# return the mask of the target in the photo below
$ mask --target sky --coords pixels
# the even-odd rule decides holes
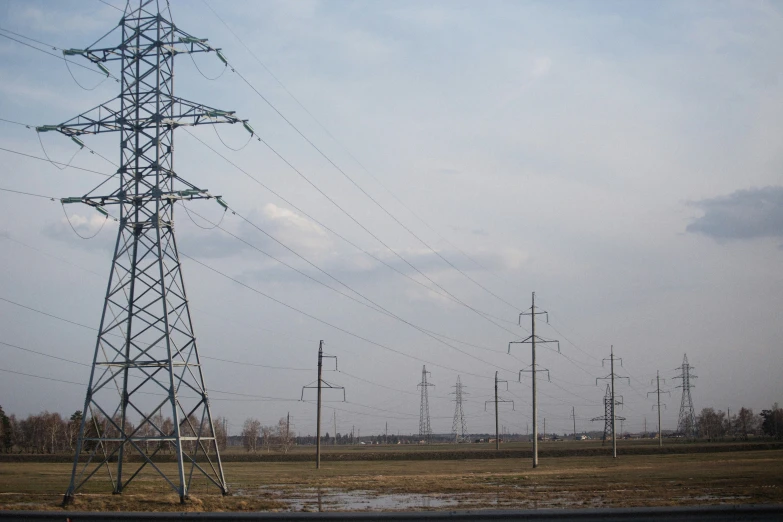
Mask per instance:
[[[214,54],[176,56],[175,93],[248,119],[263,142],[254,140],[237,124],[175,131],[175,169],[179,176],[224,197],[231,207],[291,251],[211,201],[191,202],[188,208],[221,225],[243,242],[178,209],[175,220],[183,271],[214,416],[226,416],[235,435],[249,416],[271,425],[290,412],[298,433],[315,432],[315,406],[300,400],[302,386],[313,383],[319,340],[338,358],[338,370],[324,377],[346,391],[326,394],[324,431],[346,431],[418,433],[422,364],[429,370],[432,432],[451,432],[455,380],[462,379],[468,432],[485,433],[495,429],[491,407],[494,373],[509,381],[499,423],[511,432],[525,433],[531,421],[531,390],[530,345],[507,344],[529,336],[529,317],[518,327],[518,314],[531,306],[531,293],[547,316],[537,316],[537,335],[561,342],[538,347],[539,381],[539,414],[550,432],[571,432],[575,411],[577,431],[600,429],[604,395],[610,346],[621,360],[624,430],[656,429],[651,382],[659,371],[664,389],[663,429],[676,429],[681,396],[676,370],[686,354],[696,377],[692,394],[695,408],[762,410],[782,400],[783,280],[783,5],[779,2],[359,2],[339,1],[172,2],[171,10],[176,26],[219,47],[234,67],[226,69]],[[46,410],[68,414],[82,407],[118,227],[91,209],[0,190],[0,406],[19,417]],[[118,95],[118,83],[86,70],[12,40],[8,36],[41,48],[84,48],[117,25],[121,12],[101,1],[6,1],[0,6],[0,118],[34,126],[62,122]],[[102,175],[16,154],[21,153],[110,174],[112,165],[62,136],[0,120],[0,188],[59,198],[84,194],[103,180]],[[119,157],[117,135],[85,137],[86,146],[115,163]],[[334,291],[337,280],[405,320],[385,316]],[[443,335],[440,343],[409,324]]]

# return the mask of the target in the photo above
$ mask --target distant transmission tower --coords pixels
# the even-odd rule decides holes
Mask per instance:
[[[614,356],[613,349],[611,345],[610,358],[602,359],[602,366],[608,359],[610,362],[610,374],[606,377],[596,379],[596,385],[599,380],[609,380],[610,388],[607,389],[610,391],[610,399],[608,403],[608,411],[605,411],[605,416],[604,442],[606,438],[607,424],[608,422],[611,430],[613,458],[617,458],[616,429],[616,405],[622,405],[622,396],[618,399],[615,390],[615,379],[627,379],[630,386],[630,378],[617,376],[615,372],[615,360],[619,361],[622,367],[622,359]],[[607,402],[605,397],[605,410],[607,406]],[[611,416],[607,419],[607,413]],[[626,418],[618,418],[622,421]]]
[[[607,438],[612,435],[613,431],[612,426],[612,418],[613,414],[611,386],[607,383],[605,395],[603,400],[604,404],[605,412],[603,416],[592,418],[591,421],[604,421],[604,426],[602,438],[602,447],[606,442]],[[618,395],[615,399],[615,405],[622,405],[622,397]],[[615,419],[621,420],[625,420],[624,417],[615,416]]]
[[[674,379],[681,379],[681,384],[675,388],[682,388],[682,394],[681,403],[678,421],[677,431],[687,438],[695,438],[696,434],[696,426],[694,408],[690,390],[695,386],[689,381],[698,377],[691,374],[694,368],[688,363],[687,354],[684,354],[683,363],[677,370],[681,370],[681,374]]]
[[[435,385],[427,382],[427,375],[432,373],[426,370],[426,364],[422,369],[422,381],[416,386],[421,388],[420,420],[419,425],[419,439],[425,441],[425,443],[430,443],[432,434],[431,430],[429,409],[428,400],[428,388]]]
[[[120,95],[62,124],[38,127],[37,132],[58,131],[82,146],[79,136],[116,132],[120,138],[120,162],[112,191],[97,195],[98,188],[82,196],[61,199],[62,203],[83,203],[108,216],[105,206],[118,206],[119,228],[82,417],[69,487],[63,500],[66,504],[104,466],[115,493],[121,493],[145,468],[163,477],[184,503],[194,479],[201,477],[228,494],[188,304],[174,231],[174,204],[186,200],[215,198],[226,209],[225,202],[181,178],[173,169],[173,133],[176,126],[242,122],[252,135],[250,126],[230,113],[173,96],[174,58],[179,54],[214,52],[225,62],[219,50],[175,27],[167,3],[163,14],[157,0],[128,1],[118,26],[122,39],[117,46],[99,47],[97,42],[88,48],[65,50],[63,55],[84,57],[110,76],[106,62],[120,62]],[[175,453],[175,469],[154,464],[155,456],[172,448]],[[157,447],[149,456],[144,450],[151,442]]]
[[[456,382],[454,396],[455,394],[455,410],[452,428],[452,433],[454,433],[456,443],[468,441],[466,423],[463,411],[463,386],[459,375]]]

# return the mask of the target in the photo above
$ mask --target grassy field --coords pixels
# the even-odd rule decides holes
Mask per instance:
[[[233,494],[224,498],[202,483],[196,485],[187,504],[183,508],[174,494],[160,493],[166,485],[151,474],[142,475],[121,495],[112,495],[106,475],[90,483],[83,494],[77,495],[74,510],[172,511],[209,511],[399,509],[447,509],[501,508],[505,509],[658,506],[737,503],[783,503],[783,450],[712,453],[649,455],[629,455],[615,460],[605,457],[566,457],[542,459],[540,468],[532,470],[529,460],[515,459],[414,461],[366,461],[326,462],[318,472],[310,462],[228,462],[224,469]],[[0,509],[57,509],[69,477],[70,465],[63,463],[4,463],[0,468]]]

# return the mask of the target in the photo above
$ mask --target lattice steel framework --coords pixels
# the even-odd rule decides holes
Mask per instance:
[[[424,365],[422,369],[422,381],[416,386],[421,388],[420,420],[419,425],[419,439],[427,443],[431,442],[432,432],[430,422],[430,417],[428,401],[428,388],[435,386],[427,381],[427,375],[432,373],[426,370],[426,365]]]
[[[612,394],[610,384],[607,384],[605,395],[603,400],[605,409],[605,412],[603,416],[592,418],[591,421],[604,421],[604,428],[602,438],[602,447],[606,442],[607,438],[612,432],[612,423],[613,415],[616,420],[625,421],[625,417],[617,416],[614,411],[614,407],[618,405],[622,405],[623,396],[616,396],[614,402],[612,399]]]
[[[682,388],[682,393],[680,410],[679,414],[677,431],[687,438],[694,438],[696,435],[696,425],[694,408],[690,390],[695,386],[689,381],[698,377],[691,373],[695,368],[688,364],[687,354],[684,354],[683,363],[677,370],[681,370],[681,374],[674,379],[681,379],[681,384],[675,388]]]
[[[459,375],[456,382],[454,396],[455,394],[455,410],[452,428],[452,432],[455,438],[456,443],[468,441],[466,422],[463,410],[463,386]]]
[[[120,96],[64,123],[38,128],[39,132],[56,130],[79,141],[80,136],[116,131],[120,136],[120,166],[113,179],[120,181],[109,195],[95,195],[106,182],[82,197],[62,199],[63,203],[81,202],[100,209],[114,204],[119,210],[119,228],[79,434],[70,484],[63,500],[66,504],[102,468],[107,469],[114,493],[120,493],[146,468],[155,470],[185,501],[195,478],[216,485],[224,495],[227,490],[189,308],[174,231],[174,206],[177,201],[216,197],[177,176],[173,166],[173,132],[176,126],[242,122],[231,113],[174,97],[173,85],[175,54],[205,52],[220,52],[207,43],[174,27],[167,3],[164,17],[157,0],[129,1],[119,24],[121,42],[113,47],[92,47],[65,51],[67,55],[82,55],[106,72],[105,62],[120,62]],[[169,473],[153,461],[157,454],[171,451],[176,454],[176,475]]]

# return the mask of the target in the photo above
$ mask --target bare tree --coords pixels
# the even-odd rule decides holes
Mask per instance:
[[[725,412],[719,411],[716,412],[713,408],[704,408],[697,418],[697,424],[700,436],[711,441],[717,438],[723,437],[725,434]]]
[[[213,420],[214,424],[215,435],[217,446],[220,451],[224,451],[227,447],[228,433],[227,428],[228,422],[225,417],[218,417]]]
[[[294,443],[293,428],[289,424],[286,418],[281,417],[276,428],[276,438],[280,448],[286,455]]]
[[[242,436],[243,444],[246,450],[256,453],[258,449],[258,440],[261,433],[261,424],[259,420],[252,418],[245,419],[241,436]]]
[[[264,426],[261,428],[262,434],[262,442],[263,446],[268,454],[275,443],[275,435],[276,429],[272,426]]]
[[[733,422],[734,426],[734,432],[740,435],[743,440],[747,440],[749,435],[758,433],[759,426],[759,419],[754,414],[752,409],[742,407]]]

